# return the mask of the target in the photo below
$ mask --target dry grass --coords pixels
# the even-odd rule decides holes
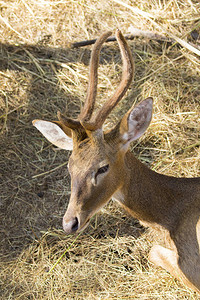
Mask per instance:
[[[126,34],[130,25],[143,30],[150,30],[169,35],[191,43],[199,50],[198,40],[191,39],[191,32],[195,29],[199,32],[199,18],[200,4],[198,0],[152,1],[127,1],[122,4],[118,1],[64,0],[1,0],[0,5],[0,30],[1,34],[0,57],[0,124],[1,128],[0,167],[0,234],[1,246],[0,293],[1,299],[156,299],[197,299],[196,294],[185,288],[165,271],[152,267],[147,258],[148,252],[153,243],[162,240],[163,232],[155,234],[143,228],[133,219],[127,216],[112,202],[103,209],[91,222],[90,226],[74,241],[75,236],[66,237],[61,230],[61,219],[66,208],[70,193],[69,178],[66,167],[69,154],[62,151],[55,151],[31,125],[31,120],[35,118],[55,119],[57,110],[67,111],[71,115],[76,115],[84,98],[87,84],[90,47],[72,50],[67,48],[68,43],[96,37],[102,32],[109,29],[114,30],[118,27]],[[158,172],[171,175],[192,177],[200,175],[200,82],[200,63],[198,55],[184,47],[137,38],[129,43],[134,55],[136,66],[135,80],[127,96],[112,114],[106,125],[110,126],[119,119],[131,104],[151,95],[154,99],[154,117],[149,130],[141,140],[133,145],[133,151],[145,163]],[[99,87],[98,106],[102,103],[107,95],[112,94],[120,80],[121,64],[118,47],[114,42],[103,47],[99,71]]]

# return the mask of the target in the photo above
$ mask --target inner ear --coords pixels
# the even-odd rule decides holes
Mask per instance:
[[[152,110],[153,102],[152,98],[149,97],[137,105],[134,109],[130,111],[130,113],[127,119],[128,127],[129,138],[132,140],[135,140],[142,136],[148,127],[151,121],[152,115]]]
[[[113,128],[109,131],[106,132],[104,136],[105,140],[109,143],[118,145],[124,149],[127,150],[130,143],[135,140],[142,136],[148,127],[150,123],[152,116],[153,99],[150,97],[144,100],[136,106],[131,108],[124,116],[120,122]]]
[[[121,137],[124,142],[125,143],[129,143],[141,137],[144,133],[148,127],[151,121],[152,115],[153,103],[153,99],[150,97],[141,102],[136,106],[131,108],[128,112],[123,118],[121,122],[120,127]]]
[[[34,119],[33,124],[46,138],[49,141],[56,146],[62,149],[68,150],[72,150],[73,149],[73,145],[72,138],[67,135],[58,124],[53,122],[42,120],[35,120]],[[71,134],[71,129],[70,131],[70,136]]]

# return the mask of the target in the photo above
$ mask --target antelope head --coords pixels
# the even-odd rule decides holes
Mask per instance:
[[[117,89],[114,94],[102,107],[94,116],[94,107],[97,91],[97,85],[99,56],[102,45],[111,34],[111,32],[106,32],[96,41],[91,54],[89,80],[86,99],[83,107],[77,119],[70,119],[58,112],[58,117],[59,121],[52,122],[40,120],[34,120],[33,125],[53,144],[63,149],[69,150],[73,150],[68,165],[69,172],[71,176],[71,195],[68,207],[63,219],[63,227],[66,233],[73,233],[84,229],[93,215],[106,204],[115,192],[122,187],[127,170],[124,161],[125,153],[127,152],[130,142],[138,138],[144,133],[150,122],[152,111],[152,98],[148,98],[135,107],[130,109],[116,126],[109,131],[103,132],[102,127],[105,120],[111,111],[123,97],[127,90],[132,80],[134,71],[134,65],[131,53],[126,41],[121,32],[117,30],[116,35],[122,57],[123,65],[122,79]]]

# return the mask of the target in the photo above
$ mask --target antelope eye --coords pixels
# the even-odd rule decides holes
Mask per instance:
[[[99,168],[96,174],[96,177],[99,175],[107,172],[109,168],[109,164],[108,164],[104,166]]]

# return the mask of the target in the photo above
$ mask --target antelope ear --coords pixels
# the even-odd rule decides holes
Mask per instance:
[[[46,139],[56,146],[62,149],[68,150],[72,150],[73,149],[73,145],[72,138],[67,135],[57,124],[52,122],[40,120],[35,120],[32,122],[35,127],[44,135]]]
[[[148,127],[150,123],[152,117],[153,99],[150,97],[140,102],[136,107],[132,107],[125,115],[122,119],[120,125],[120,139],[123,147],[128,147],[131,142],[137,139],[142,136]]]

